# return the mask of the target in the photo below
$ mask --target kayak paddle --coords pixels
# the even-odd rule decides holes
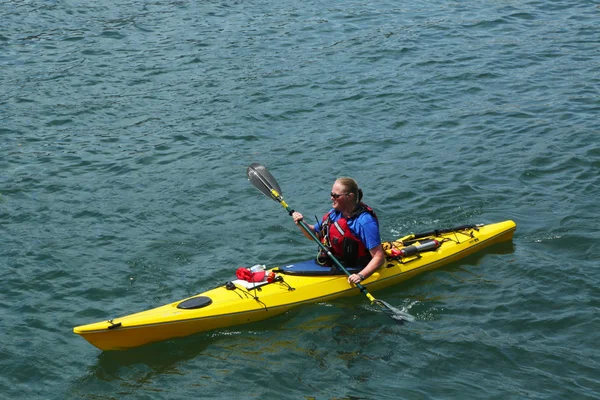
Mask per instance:
[[[294,212],[284,200],[282,196],[282,192],[276,180],[265,167],[257,163],[253,163],[247,169],[247,177],[252,184],[265,195],[280,203],[289,214],[291,216]],[[371,302],[377,304],[387,311],[391,312],[391,318],[402,321],[414,321],[414,317],[409,314],[397,309],[384,301],[376,299],[371,295],[363,285],[357,282],[356,286]],[[330,251],[315,235],[302,219],[299,223],[301,226],[330,258],[336,266],[344,272],[348,276],[352,275],[348,271]]]

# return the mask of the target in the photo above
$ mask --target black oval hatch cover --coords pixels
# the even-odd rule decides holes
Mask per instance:
[[[204,296],[198,296],[200,297],[195,297],[184,301],[178,304],[177,308],[182,309],[195,309],[205,307],[211,304],[213,300],[208,297]]]

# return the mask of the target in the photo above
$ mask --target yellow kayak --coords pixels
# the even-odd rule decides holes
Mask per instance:
[[[271,275],[271,279],[256,283],[236,280],[192,297],[153,309],[110,320],[75,327],[73,331],[101,350],[122,350],[177,337],[263,320],[285,312],[301,304],[328,301],[344,296],[357,295],[361,292],[354,286],[348,283],[346,274],[335,273],[335,267],[316,267],[307,272],[291,264],[266,271],[266,276]],[[421,273],[435,269],[481,250],[495,243],[511,240],[517,225],[509,220],[493,224],[464,226],[407,236],[392,242],[383,243],[387,258],[385,264],[362,283],[371,292],[399,283]]]

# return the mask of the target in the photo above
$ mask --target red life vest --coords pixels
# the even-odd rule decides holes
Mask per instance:
[[[322,218],[321,233],[321,242],[330,250],[333,255],[347,267],[366,266],[372,257],[369,251],[360,238],[352,232],[348,225],[348,219],[342,216],[334,222],[331,218],[331,210]],[[375,219],[378,224],[378,219],[373,209],[363,203],[359,203],[358,207],[350,217],[350,219],[355,218],[365,212],[369,212]],[[331,265],[331,261],[326,254],[320,254],[317,261],[321,264]]]

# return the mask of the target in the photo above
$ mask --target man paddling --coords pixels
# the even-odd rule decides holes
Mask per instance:
[[[362,268],[359,273],[349,275],[348,282],[357,284],[366,279],[384,263],[385,257],[381,242],[377,217],[372,209],[362,202],[363,193],[354,179],[344,177],[337,179],[334,183],[330,194],[332,201],[332,208],[316,225],[300,224],[304,216],[298,212],[293,212],[292,216],[296,224],[308,227],[332,253],[335,257],[342,261],[346,268]],[[322,251],[318,258],[319,263],[326,265],[331,263],[326,254]],[[312,236],[301,227],[305,236],[312,240]]]

